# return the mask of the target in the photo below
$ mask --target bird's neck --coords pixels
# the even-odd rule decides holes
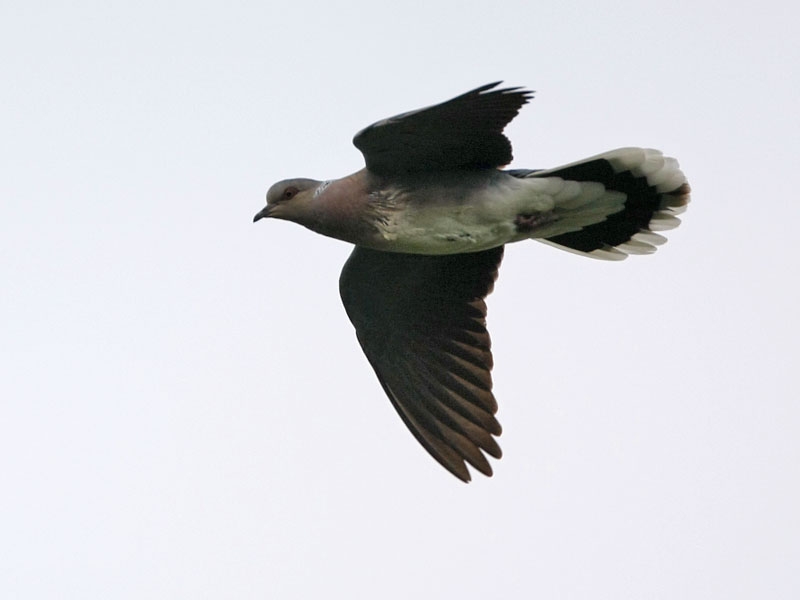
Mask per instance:
[[[359,244],[375,234],[375,227],[371,223],[369,217],[373,211],[371,207],[371,176],[365,169],[343,178],[320,184],[313,201],[313,207],[306,221],[301,224],[318,233],[355,244]]]

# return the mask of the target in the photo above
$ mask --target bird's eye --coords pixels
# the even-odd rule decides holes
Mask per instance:
[[[283,193],[282,198],[284,200],[288,200],[294,197],[298,192],[298,188],[294,187],[295,186],[290,186],[285,189]]]

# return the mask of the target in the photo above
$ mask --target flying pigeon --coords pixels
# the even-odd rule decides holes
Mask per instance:
[[[650,254],[666,239],[655,232],[675,227],[690,198],[690,187],[676,160],[652,149],[622,148],[549,170],[502,169],[512,161],[512,146],[502,131],[533,95],[523,88],[498,88],[498,82],[480,87],[442,103],[379,121],[356,134],[353,143],[364,155],[366,167],[343,178],[324,181],[302,178],[283,180],[268,188],[265,207],[255,215],[254,222],[267,217],[293,221],[311,230],[355,245],[340,275],[340,295],[361,346],[391,403],[416,439],[446,469],[466,483],[471,477],[467,464],[488,477],[493,470],[486,456],[502,457],[495,437],[501,434],[490,373],[493,365],[485,299],[494,286],[505,244],[531,239],[596,259],[619,260],[630,254]]]

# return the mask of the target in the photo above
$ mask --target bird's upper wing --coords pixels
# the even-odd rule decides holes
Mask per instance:
[[[496,458],[501,457],[501,450],[492,436],[501,434],[501,428],[494,415],[498,407],[492,392],[490,338],[485,325],[486,309],[484,298],[492,290],[504,247],[468,254],[433,256],[381,252],[357,246],[345,265],[340,278],[340,292],[347,314],[355,327],[358,339],[391,402],[416,438],[434,458],[458,478],[469,482],[470,476],[464,460],[486,475],[492,475],[492,469],[481,450]]]
[[[369,126],[356,134],[353,143],[363,153],[368,170],[378,175],[387,176],[416,172],[450,170],[466,168],[491,168],[506,165],[512,161],[511,143],[502,133],[505,127],[517,114],[522,106],[530,99],[532,92],[517,88],[493,89],[501,82],[494,82],[480,87],[443,103],[386,119]]]

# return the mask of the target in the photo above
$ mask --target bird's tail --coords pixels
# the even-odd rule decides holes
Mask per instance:
[[[601,184],[605,190],[588,198],[584,194],[555,206],[552,234],[544,230],[535,239],[563,249],[601,259],[618,260],[626,258],[628,254],[650,254],[667,239],[655,232],[675,228],[680,222],[676,215],[684,211],[690,199],[690,187],[676,160],[664,156],[658,150],[635,148],[622,148],[554,169],[537,171],[513,170],[508,172],[517,178],[559,178],[565,181]]]

